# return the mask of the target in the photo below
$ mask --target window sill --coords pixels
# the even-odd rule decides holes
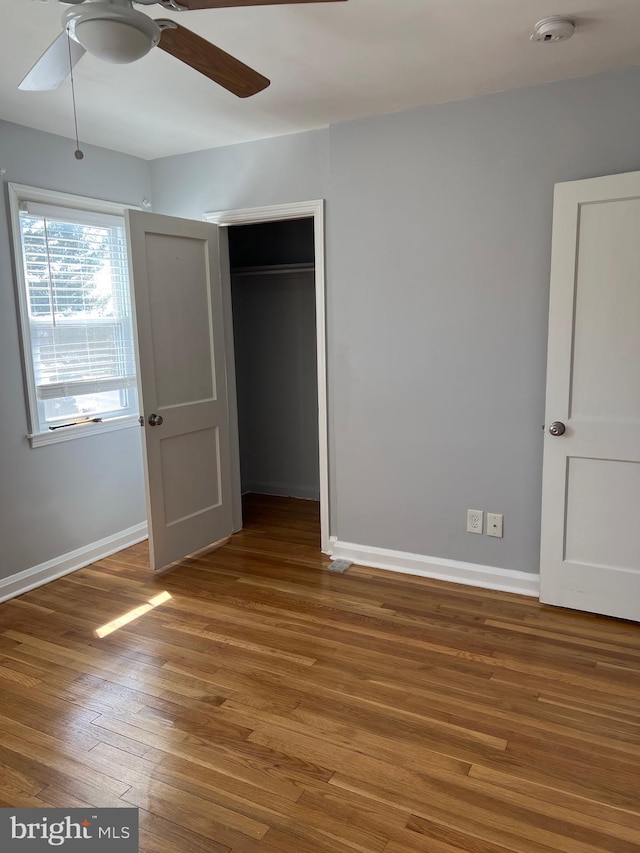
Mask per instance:
[[[123,417],[113,418],[97,423],[82,424],[52,431],[26,435],[32,448],[38,447],[110,432],[132,427],[139,426],[138,417],[133,415],[128,415]]]

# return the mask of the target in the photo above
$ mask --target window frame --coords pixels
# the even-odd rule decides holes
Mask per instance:
[[[101,422],[82,424],[63,429],[41,431],[32,354],[28,298],[24,266],[24,259],[20,223],[20,203],[25,201],[102,214],[124,217],[127,208],[142,209],[138,206],[114,202],[9,182],[8,187],[16,293],[19,317],[20,343],[24,379],[29,431],[26,435],[32,448],[138,426],[138,415],[132,414],[110,417]],[[138,379],[138,398],[140,393],[135,324],[135,309],[132,282],[129,274],[129,282],[134,344],[136,355],[136,375]]]

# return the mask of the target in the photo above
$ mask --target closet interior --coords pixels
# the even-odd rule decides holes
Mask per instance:
[[[316,341],[316,320],[313,218],[305,218],[265,223],[234,226],[228,228],[236,379],[238,410],[242,494],[277,495],[319,501],[318,421],[318,395]]]

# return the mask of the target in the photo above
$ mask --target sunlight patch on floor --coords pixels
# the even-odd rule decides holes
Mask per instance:
[[[131,610],[97,629],[95,633],[98,638],[103,638],[135,620],[172,598],[171,594],[165,591],[152,598],[145,604]]]

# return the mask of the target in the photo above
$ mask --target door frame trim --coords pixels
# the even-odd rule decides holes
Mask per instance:
[[[328,438],[328,415],[326,321],[326,288],[324,199],[305,201],[251,208],[204,212],[203,219],[222,228],[234,225],[254,224],[303,218],[314,218],[314,252],[316,311],[316,337],[318,400],[320,506],[321,546],[322,553],[330,553],[329,477]],[[239,467],[239,448],[235,447],[233,460],[234,526],[240,529],[241,510],[240,506],[241,494]],[[231,320],[230,275],[228,256],[221,264],[223,293],[226,303],[226,320]],[[227,355],[233,354],[233,336],[232,325],[227,321],[228,334],[227,339]],[[235,395],[235,377],[230,371],[228,384],[231,394]],[[233,360],[228,358],[228,371],[232,370]],[[233,403],[236,412],[237,404],[230,398],[230,410]],[[233,444],[237,443],[237,430]]]

